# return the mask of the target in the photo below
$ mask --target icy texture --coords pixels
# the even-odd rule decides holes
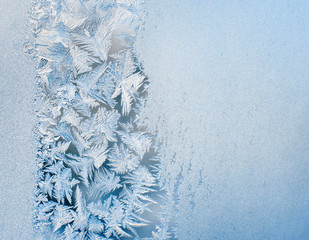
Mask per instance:
[[[167,184],[172,197],[172,205],[175,205],[175,215],[176,233],[181,240],[230,239],[309,239],[309,161],[308,140],[309,44],[309,10],[308,1],[189,1],[147,1],[149,17],[146,21],[146,30],[139,42],[137,51],[150,81],[148,105],[143,114],[145,122],[156,131],[162,142],[162,163],[161,180]]]
[[[158,185],[156,174],[159,161],[153,136],[138,123],[139,113],[143,107],[147,94],[147,79],[140,64],[137,59],[134,47],[136,36],[143,24],[145,15],[142,1],[100,1],[64,0],[34,1],[31,15],[33,28],[33,42],[28,47],[37,60],[38,85],[40,89],[40,96],[44,103],[38,114],[38,122],[36,128],[38,147],[37,159],[39,168],[37,175],[36,204],[36,217],[35,224],[39,231],[42,239],[137,239],[154,236],[150,239],[163,239],[159,236],[166,234],[166,229],[160,226],[158,211],[162,212],[158,203],[162,197]]]

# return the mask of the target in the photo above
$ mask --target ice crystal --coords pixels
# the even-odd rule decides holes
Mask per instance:
[[[134,47],[135,38],[144,21],[145,13],[142,1],[136,0],[127,1],[113,0],[36,0],[33,5],[32,13],[33,37],[41,97],[44,103],[38,114],[38,121],[36,131],[38,142],[38,178],[36,196],[36,226],[42,233],[49,232],[55,239],[119,239],[148,237],[151,230],[138,230],[149,224],[153,229],[153,239],[167,239],[168,234],[159,219],[150,222],[147,217],[154,215],[153,206],[157,205],[160,193],[155,170],[158,159],[152,157],[157,154],[153,144],[153,136],[135,121],[146,98],[147,80],[141,65],[138,61]]]

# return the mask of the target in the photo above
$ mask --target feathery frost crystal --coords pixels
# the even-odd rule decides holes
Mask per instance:
[[[156,174],[158,163],[157,150],[153,137],[137,120],[147,96],[147,79],[137,58],[134,48],[135,37],[144,23],[145,13],[142,2],[138,0],[35,0],[31,15],[33,30],[34,55],[37,63],[38,82],[43,103],[38,115],[36,130],[38,142],[38,176],[36,191],[36,226],[42,239],[169,239],[167,223],[164,217],[155,217],[155,213],[163,210],[159,203],[162,199]]]

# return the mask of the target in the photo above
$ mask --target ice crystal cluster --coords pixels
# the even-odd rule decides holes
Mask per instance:
[[[33,29],[33,40],[40,93],[44,103],[38,113],[36,132],[38,143],[37,161],[39,166],[36,190],[36,205],[35,224],[43,239],[143,239],[168,239],[166,221],[154,216],[156,212],[163,211],[157,202],[161,200],[157,177],[158,161],[156,145],[152,136],[138,121],[140,110],[145,103],[147,95],[147,79],[137,58],[134,48],[135,39],[144,22],[145,14],[142,1],[136,0],[36,0],[33,5],[31,16]]]

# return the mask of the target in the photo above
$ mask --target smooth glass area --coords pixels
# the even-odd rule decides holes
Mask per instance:
[[[175,212],[175,222],[179,239],[309,239],[309,160],[308,135],[309,45],[309,1],[214,1],[190,0],[178,1],[147,1],[149,16],[146,22],[144,35],[139,41],[138,50],[146,72],[151,80],[148,108],[144,116],[149,125],[156,129],[163,142],[162,152],[162,172],[161,177],[174,192]]]

